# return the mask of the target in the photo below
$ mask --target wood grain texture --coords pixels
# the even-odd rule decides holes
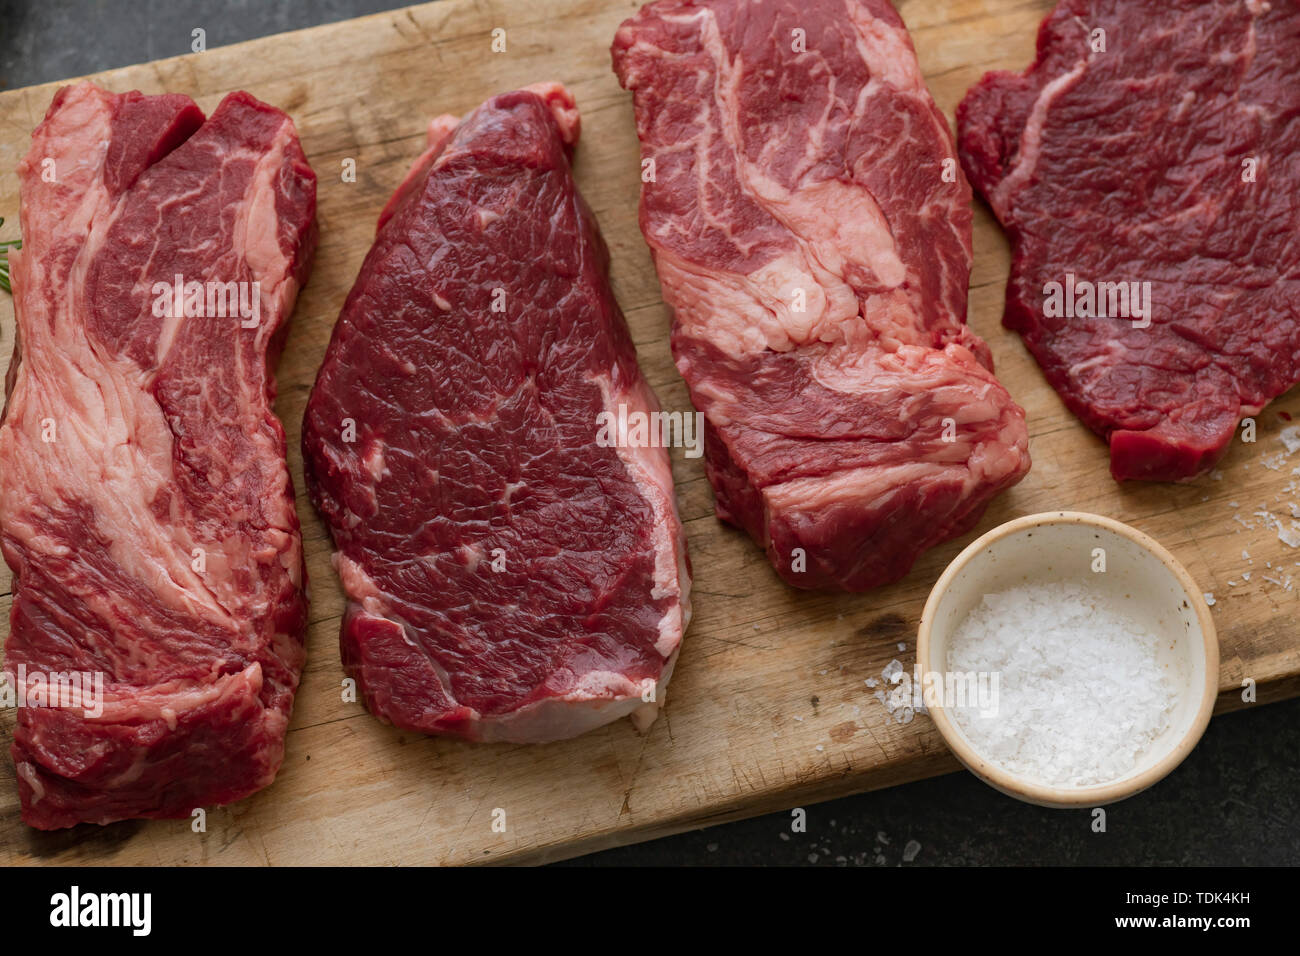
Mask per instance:
[[[1106,446],[1068,414],[1015,335],[999,326],[1009,249],[986,208],[977,207],[969,321],[993,348],[999,376],[1029,413],[1033,469],[1022,484],[994,502],[975,533],[930,551],[900,584],[858,596],[802,593],[784,587],[746,536],[717,522],[702,464],[675,453],[673,467],[696,575],[695,614],[661,719],[641,738],[626,720],[575,740],[541,747],[479,746],[398,732],[341,698],[337,632],[343,603],[325,530],[303,494],[298,438],[303,407],[339,308],[372,239],[376,215],[423,144],[425,124],[435,113],[467,111],[493,93],[550,78],[573,89],[584,119],[574,170],[612,248],[614,289],[628,316],[643,369],[668,409],[690,408],[666,344],[669,319],[635,218],[640,165],[630,102],[609,69],[608,45],[618,24],[638,6],[629,0],[446,0],[437,3],[104,73],[93,78],[108,89],[187,92],[209,111],[227,91],[243,88],[291,113],[318,174],[321,241],[315,272],[299,301],[278,375],[312,589],[309,654],[280,776],[272,787],[238,804],[209,810],[206,834],[192,833],[189,821],[135,822],[49,834],[33,833],[20,822],[12,761],[0,760],[0,863],[285,864],[539,862],[957,770],[930,721],[894,724],[863,684],[895,657],[911,668],[920,609],[937,574],[973,536],[1017,515],[1060,508],[1100,512],[1133,524],[1164,542],[1218,602],[1213,609],[1222,641],[1221,710],[1241,705],[1238,688],[1244,676],[1257,680],[1262,701],[1300,694],[1297,594],[1263,579],[1295,572],[1300,555],[1263,528],[1247,529],[1232,516],[1281,506],[1293,464],[1271,471],[1260,460],[1280,448],[1278,408],[1300,414],[1300,394],[1293,392],[1260,415],[1257,445],[1235,445],[1220,476],[1185,485],[1117,485],[1109,478]],[[988,68],[1024,68],[1050,0],[906,0],[900,4],[934,95],[949,118],[964,91]],[[17,183],[14,169],[57,86],[53,84],[0,93],[0,239],[17,235]],[[0,349],[10,350],[14,334],[11,300],[0,294]],[[7,633],[11,579],[0,569],[0,634]],[[507,53],[490,53],[491,30],[507,28]],[[356,159],[357,182],[341,182],[341,161]],[[12,735],[12,711],[0,714],[0,737]],[[507,814],[504,834],[491,829],[498,807]]]

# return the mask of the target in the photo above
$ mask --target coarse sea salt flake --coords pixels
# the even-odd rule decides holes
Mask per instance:
[[[1124,613],[1109,596],[1075,583],[1028,584],[985,596],[951,635],[946,665],[950,673],[998,675],[994,700],[968,700],[950,712],[978,753],[1018,775],[1058,786],[1087,786],[1115,780],[1132,771],[1143,753],[1169,725],[1176,695],[1172,675],[1161,666],[1157,653],[1161,638]]]

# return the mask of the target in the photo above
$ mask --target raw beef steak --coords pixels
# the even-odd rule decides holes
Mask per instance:
[[[661,447],[628,448],[598,442],[601,412],[656,412],[657,401],[639,372],[632,342],[607,280],[608,256],[594,218],[576,190],[567,155],[578,137],[579,114],[567,89],[551,84],[495,96],[462,120],[444,115],[432,124],[429,145],[384,211],[374,244],[345,305],[307,407],[303,438],[309,488],[334,537],[337,567],[349,600],[340,634],[343,661],[373,713],[403,729],[489,741],[538,742],[570,737],[632,713],[643,727],[657,713],[689,616],[689,572],[666,451]]]
[[[672,343],[676,362],[706,423],[706,457],[719,517],[747,529],[784,579],[796,587],[862,590],[903,577],[921,552],[972,527],[993,495],[1020,480],[1029,466],[1025,416],[994,377],[988,346],[964,325],[971,254],[970,190],[957,165],[949,129],[925,88],[906,29],[886,0],[815,0],[805,3],[659,0],[623,24],[612,45],[614,69],[633,96],[643,159],[640,223],[656,263],[665,300],[674,312]]]
[[[19,337],[10,368],[0,444],[0,528],[5,558],[16,579],[4,668],[19,704],[13,749],[24,820],[42,830],[128,818],[188,816],[193,808],[234,801],[271,783],[280,765],[287,723],[303,660],[306,599],[301,543],[281,424],[273,413],[273,362],[315,245],[315,182],[289,117],[242,92],[228,95],[208,120],[186,96],[116,95],[86,83],[59,90],[20,167],[23,249],[10,255]],[[211,290],[177,302],[160,291],[180,281],[223,293],[222,311]],[[52,701],[40,691],[57,681],[77,690]]]
[[[1045,20],[1038,35],[1037,60],[1024,74],[990,73],[971,89],[958,110],[961,156],[967,172],[1009,234],[1014,248],[1003,323],[1018,331],[1069,408],[1110,444],[1112,474],[1118,479],[1186,480],[1208,470],[1226,452],[1238,423],[1300,379],[1300,245],[1294,196],[1300,189],[1300,6],[1293,2],[1174,0],[1066,0]]]

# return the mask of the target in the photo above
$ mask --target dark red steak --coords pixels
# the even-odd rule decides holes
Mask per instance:
[[[309,489],[334,538],[337,567],[349,600],[340,636],[342,659],[373,713],[403,729],[492,741],[537,742],[572,736],[630,714],[645,722],[657,713],[689,615],[689,571],[665,448],[606,448],[597,442],[599,413],[610,409],[657,410],[607,278],[608,256],[595,220],[576,189],[567,157],[578,136],[578,114],[568,90],[553,84],[496,96],[462,119],[441,116],[430,128],[430,145],[383,212],[377,237],[344,306],[306,411],[303,443]]]
[[[797,587],[861,590],[899,579],[924,550],[970,529],[994,495],[1018,481],[1029,468],[1024,414],[994,377],[988,346],[964,324],[971,255],[970,190],[958,167],[949,130],[923,83],[907,31],[886,0],[815,0],[803,3],[663,0],[648,5],[619,28],[612,49],[614,70],[633,95],[643,160],[640,218],[673,319],[672,342],[676,362],[706,423],[706,458],[718,516],[749,531],[784,580]]]
[[[991,72],[970,90],[957,111],[963,167],[1007,231],[1014,247],[1003,323],[1018,331],[1069,408],[1110,444],[1111,471],[1116,479],[1180,480],[1204,473],[1225,454],[1238,423],[1300,380],[1300,248],[1294,198],[1300,188],[1300,6],[1293,2],[1174,0],[1065,0],[1039,30],[1036,61],[1022,74]],[[1075,309],[1073,318],[1047,302],[1050,284],[1149,283],[1150,316],[1112,306]]]
[[[135,817],[174,817],[245,796],[271,783],[282,761],[286,728],[304,657],[305,575],[283,429],[271,409],[276,386],[270,370],[299,288],[308,275],[315,239],[315,182],[289,117],[241,92],[227,96],[209,119],[185,96],[116,95],[85,83],[59,90],[20,167],[23,249],[10,255],[20,348],[15,349],[0,437],[0,544],[16,579],[4,669],[20,700],[13,750],[24,820],[42,830]],[[187,282],[242,283],[251,307],[257,282],[258,322],[245,328],[241,316],[160,314],[155,286],[179,275]],[[60,707],[20,705],[56,673],[102,679],[102,711],[85,695]]]

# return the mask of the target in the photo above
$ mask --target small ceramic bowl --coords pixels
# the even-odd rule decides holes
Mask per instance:
[[[938,700],[928,704],[929,713],[949,748],[966,767],[993,787],[1013,797],[1042,806],[1065,808],[1092,807],[1120,800],[1144,790],[1171,772],[1196,745],[1208,724],[1217,696],[1219,653],[1215,627],[1205,599],[1189,573],[1164,547],[1140,531],[1103,516],[1072,512],[1055,512],[1026,516],[1001,525],[973,542],[950,564],[931,591],[919,625],[917,658],[921,674],[946,673],[949,637],[986,594],[1029,583],[1074,582],[1101,589],[1108,601],[1162,637],[1157,661],[1173,675],[1179,691],[1169,726],[1146,750],[1130,773],[1104,784],[1076,787],[1061,786],[1015,774],[979,753]],[[1091,573],[1098,548],[1104,549],[1106,573]]]

